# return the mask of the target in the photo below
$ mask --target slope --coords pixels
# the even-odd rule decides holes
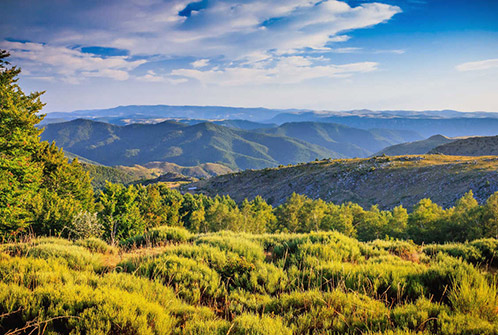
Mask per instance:
[[[456,155],[477,156],[494,155],[498,155],[498,136],[488,136],[486,137],[474,137],[462,139],[459,139],[450,143],[440,145],[432,149],[430,153],[441,153],[447,155]]]
[[[198,187],[197,192],[205,193],[209,195],[228,194],[237,201],[260,195],[274,205],[280,204],[294,192],[307,195],[312,198],[341,203],[352,201],[366,207],[377,204],[384,209],[400,205],[411,207],[423,198],[429,198],[445,207],[450,206],[466,192],[472,188],[477,199],[482,202],[498,190],[498,157],[468,157],[432,155],[417,156],[380,157],[367,159],[351,159],[327,160],[294,166],[253,171],[246,171],[217,177],[191,184],[190,187]]]
[[[453,142],[455,140],[442,135],[435,135],[423,140],[398,144],[384,148],[384,149],[376,153],[375,155],[380,155],[385,154],[390,156],[405,155],[412,155],[425,154],[440,145]]]

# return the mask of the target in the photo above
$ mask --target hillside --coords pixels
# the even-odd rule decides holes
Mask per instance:
[[[63,123],[47,125],[42,135],[42,140],[55,141],[61,148],[105,165],[126,165],[143,164],[153,161],[165,161],[186,166],[193,166],[204,163],[218,163],[226,165],[232,169],[262,168],[276,165],[302,162],[327,157],[341,157],[341,155],[325,148],[288,137],[263,134],[225,127],[209,123],[203,123],[190,126],[170,121],[154,124],[134,124],[126,126],[120,126],[88,120],[80,119]]]
[[[221,194],[228,194],[237,201],[241,201],[245,198],[254,198],[258,194],[274,205],[281,203],[294,192],[306,195],[314,199],[318,198],[336,203],[356,202],[365,207],[377,204],[383,209],[392,208],[400,204],[409,208],[423,198],[429,198],[444,207],[452,206],[465,192],[472,189],[477,200],[481,203],[498,189],[498,157],[469,157],[434,155],[416,156],[382,157],[366,159],[349,159],[327,160],[294,166],[253,171],[247,171],[216,177],[189,185],[199,188],[195,191],[210,195]]]
[[[311,122],[290,122],[274,128],[264,129],[258,130],[262,133],[276,135],[292,137],[321,146],[338,153],[346,157],[366,157],[381,149],[396,143],[411,141],[421,138],[420,135],[410,131],[403,131],[376,129],[368,130],[353,128],[339,124]]]
[[[176,173],[181,174],[185,176],[197,178],[207,178],[211,177],[226,174],[234,171],[224,165],[212,163],[206,163],[200,164],[196,166],[181,166],[173,163],[163,162],[150,162],[143,165],[145,168],[159,172],[160,174],[171,173]],[[132,169],[138,166],[128,167],[120,166],[120,168],[125,169]]]
[[[498,136],[488,136],[486,137],[474,137],[461,139],[445,144],[436,147],[432,149],[430,153],[439,153],[447,155],[456,155],[475,156],[498,155]]]
[[[139,182],[146,184],[157,182],[196,181],[196,180],[220,175],[232,172],[232,170],[223,165],[211,163],[201,164],[197,166],[180,166],[174,163],[156,162],[149,163],[144,166],[139,165],[129,166],[112,166],[112,167],[100,165],[90,164],[83,160],[82,165],[84,170],[89,172],[92,182],[93,187],[99,189],[104,187],[106,181],[114,183],[127,184]]]
[[[436,147],[440,145],[452,142],[455,140],[442,135],[435,135],[423,140],[398,144],[387,147],[382,150],[377,152],[375,155],[383,155],[383,154],[391,156],[408,155],[419,155],[427,153]]]

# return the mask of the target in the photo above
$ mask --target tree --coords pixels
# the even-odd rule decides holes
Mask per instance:
[[[429,199],[422,199],[415,207],[413,211],[409,216],[408,221],[408,232],[410,237],[417,243],[424,242],[434,242],[438,241],[440,237],[438,233],[439,233],[441,226],[441,222],[444,218],[445,212],[440,206],[434,203]]]
[[[140,210],[136,201],[138,194],[137,189],[131,185],[127,187],[118,184],[114,184],[107,182],[104,190],[100,194],[99,200],[100,210],[98,214],[99,219],[103,225],[104,229],[104,236],[111,244],[115,244],[117,241],[145,233],[145,222],[140,214]]]
[[[482,233],[485,237],[489,237],[498,238],[498,192],[496,192],[488,198],[482,210],[481,229]]]
[[[299,215],[302,207],[304,204],[307,198],[306,196],[293,193],[286,201],[285,203],[279,206],[275,210],[275,214],[277,218],[277,232],[296,232],[300,230],[301,224]]]
[[[0,192],[0,229],[3,236],[16,234],[25,230],[34,220],[34,215],[32,211],[33,200],[42,182],[42,164],[33,160],[32,153],[36,150],[39,140],[38,136],[42,132],[34,127],[41,121],[43,117],[36,114],[44,107],[39,98],[42,93],[36,92],[26,96],[17,84],[20,69],[14,67],[8,68],[9,63],[5,60],[9,55],[6,51],[0,50]]]
[[[72,222],[73,216],[81,210],[91,210],[93,206],[93,193],[88,175],[82,170],[77,161],[69,164],[62,152],[55,145],[40,141],[41,130],[35,126],[44,118],[39,114],[44,104],[39,100],[43,92],[34,92],[26,96],[17,83],[20,69],[10,66],[6,59],[9,55],[8,52],[0,50],[0,235],[5,236],[13,236],[25,231],[30,225],[39,233],[62,233],[65,224]]]

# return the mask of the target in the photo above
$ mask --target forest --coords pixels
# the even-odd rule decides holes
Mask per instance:
[[[1,51],[0,56],[0,261],[0,332],[7,334],[324,334],[342,333],[359,334],[498,334],[498,296],[496,275],[498,242],[498,194],[494,194],[483,204],[477,203],[470,189],[453,207],[444,208],[424,198],[409,212],[401,206],[381,211],[375,206],[366,209],[354,203],[335,204],[295,194],[274,208],[260,197],[237,203],[229,197],[183,194],[159,184],[144,186],[107,183],[103,190],[93,190],[89,176],[75,159],[70,162],[55,144],[40,141],[40,131],[36,126],[42,119],[40,93],[24,94],[17,82],[20,70],[7,64],[8,53]]]

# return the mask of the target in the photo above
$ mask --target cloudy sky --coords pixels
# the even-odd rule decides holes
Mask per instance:
[[[498,0],[386,0],[371,1],[297,0],[105,0],[2,0],[2,18],[0,22],[0,48],[11,51],[11,62],[22,67],[21,84],[26,91],[45,90],[46,112],[108,107],[133,104],[211,105],[339,110],[364,108],[375,109],[448,109],[498,112]]]

